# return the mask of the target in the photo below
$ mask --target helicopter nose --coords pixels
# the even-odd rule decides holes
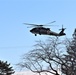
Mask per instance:
[[[32,30],[29,31],[32,32]]]
[[[30,31],[31,33],[31,30]]]

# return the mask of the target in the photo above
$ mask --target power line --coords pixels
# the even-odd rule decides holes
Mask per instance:
[[[27,48],[31,48],[31,46],[11,46],[9,47],[0,47],[0,49],[18,49]]]

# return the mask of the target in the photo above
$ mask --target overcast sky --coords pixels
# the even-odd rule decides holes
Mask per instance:
[[[62,23],[66,29],[65,32],[66,34],[67,35],[59,38],[64,38],[66,37],[71,38],[73,33],[76,26],[76,0],[0,0],[0,60],[7,61],[9,61],[7,62],[12,64],[10,65],[13,65],[16,70],[16,68],[14,64],[18,63],[20,61],[20,57],[25,53],[31,50],[33,45],[35,44],[35,41],[40,40],[44,40],[52,36],[45,36],[41,35],[43,36],[37,35],[39,36],[34,36],[33,34],[29,32],[30,28],[26,28],[28,27],[22,23],[30,23],[41,24],[45,24],[52,21],[57,21],[53,24],[58,25],[58,27],[54,26],[52,26],[50,27],[52,31],[60,32],[59,31],[59,30],[62,26]]]

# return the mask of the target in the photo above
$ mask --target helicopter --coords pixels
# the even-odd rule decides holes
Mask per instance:
[[[64,32],[64,30],[67,28],[63,28],[63,24],[62,27],[62,28],[58,30],[62,30],[58,33],[53,31],[49,28],[43,27],[48,25],[44,25],[40,24],[42,25],[34,24],[25,23],[23,24],[34,26],[30,31],[32,33],[33,33],[36,37],[38,33],[40,35],[44,35],[57,36],[62,36],[66,35]],[[54,21],[49,24],[56,22]]]

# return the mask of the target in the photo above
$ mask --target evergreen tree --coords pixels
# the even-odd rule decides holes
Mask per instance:
[[[11,68],[9,63],[8,65],[7,61],[5,62],[0,60],[0,75],[10,75],[14,73],[14,69],[13,71],[12,66]]]
[[[67,55],[65,55],[63,59],[65,63],[62,65],[62,72],[67,75],[76,75],[76,28],[73,34],[73,37],[71,41],[68,41],[68,44],[66,46],[67,51]]]

